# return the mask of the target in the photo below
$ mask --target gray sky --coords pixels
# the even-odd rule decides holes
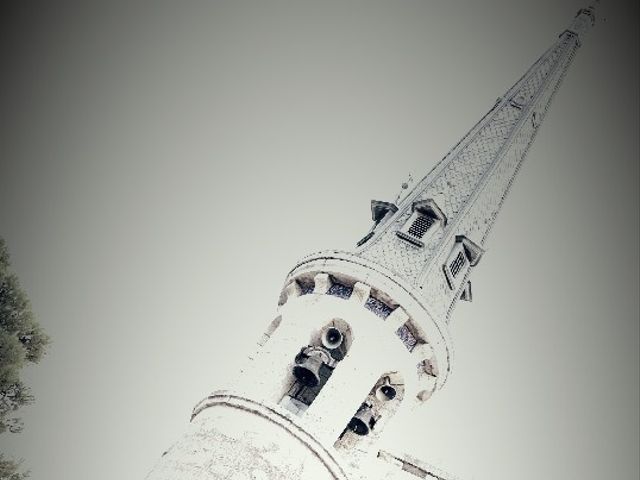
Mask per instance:
[[[26,425],[23,435],[0,437],[1,450],[25,458],[35,480],[139,480],[186,426],[192,406],[210,391],[224,385],[274,314],[279,291],[288,270],[302,255],[325,248],[349,248],[369,229],[369,199],[392,200],[409,172],[423,176],[568,25],[582,1],[255,1],[119,3],[3,4],[0,19],[2,82],[0,99],[0,234],[7,239],[15,268],[53,345],[40,365],[25,372],[38,402],[22,412]],[[456,349],[454,372],[446,387],[417,412],[414,426],[390,425],[398,448],[475,480],[552,479],[635,479],[638,475],[638,8],[634,2],[607,1],[604,16],[580,50],[551,109],[488,242],[488,251],[474,274],[474,302],[457,307],[452,328]]]

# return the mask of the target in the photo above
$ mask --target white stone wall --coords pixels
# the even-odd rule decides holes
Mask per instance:
[[[166,452],[145,480],[287,480],[291,479],[310,480],[347,480],[345,473],[330,454],[321,447],[317,441],[294,423],[273,411],[270,407],[238,397],[231,396],[227,398],[222,395],[195,417],[183,437]]]
[[[186,433],[162,458],[147,480],[182,480],[218,478],[243,479],[307,479],[336,478],[370,480],[369,466],[377,463],[378,446],[384,439],[384,426],[396,416],[406,415],[419,401],[428,398],[436,387],[436,378],[425,379],[417,369],[418,363],[428,358],[437,363],[435,351],[439,351],[445,371],[448,359],[444,339],[434,324],[432,334],[433,346],[428,343],[429,337],[421,328],[415,331],[421,343],[410,352],[396,332],[403,323],[412,320],[408,312],[418,315],[421,309],[410,301],[411,297],[398,286],[364,267],[342,262],[332,266],[323,260],[324,271],[301,268],[298,272],[306,279],[313,279],[314,292],[303,294],[297,284],[287,284],[284,302],[237,378],[234,388],[227,392],[216,392],[196,407],[192,423]],[[322,329],[335,320],[349,338],[348,353],[336,366],[330,378],[306,411],[296,414],[279,405],[295,379],[292,372],[296,353],[319,338]],[[391,407],[385,409],[382,402],[374,403],[377,422],[369,436],[361,437],[349,432],[339,440],[353,416],[384,376],[391,376],[398,384],[400,394]],[[364,306],[372,291],[394,306],[391,315],[383,317]],[[351,294],[347,299],[327,293],[333,281],[350,282]],[[357,276],[367,278],[371,285],[353,280]],[[236,476],[222,476],[226,470]],[[337,273],[347,269],[350,275]]]
[[[330,295],[313,293],[292,298],[282,306],[279,313],[282,318],[280,325],[244,370],[238,381],[238,390],[263,402],[279,403],[288,388],[295,380],[292,373],[295,355],[315,337],[321,329],[334,319],[340,319],[348,323],[352,337],[352,343],[344,360],[338,363],[331,377],[302,418],[306,428],[324,444],[333,445],[356,411],[380,377],[386,372],[401,372],[406,382],[406,389],[415,397],[417,390],[416,360],[406,349],[395,333],[394,328],[370,311],[364,308],[362,298],[351,298],[347,300]]]

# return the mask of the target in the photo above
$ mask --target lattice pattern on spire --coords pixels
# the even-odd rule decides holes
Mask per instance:
[[[572,26],[578,25],[580,32],[569,29],[562,33],[558,41],[538,59],[519,81],[515,84],[450,152],[404,197],[395,214],[377,228],[373,237],[355,253],[381,264],[423,291],[424,299],[432,312],[442,318],[447,318],[462,293],[447,283],[442,267],[450,253],[456,235],[463,235],[479,245],[483,245],[531,143],[545,115],[553,95],[557,89],[580,43],[578,36],[591,22],[592,10],[587,9],[578,15]],[[432,232],[423,246],[416,246],[398,237],[395,232],[403,228],[410,219],[414,202],[438,198],[438,205],[448,218],[448,223]],[[465,269],[459,273],[468,277],[470,270]]]

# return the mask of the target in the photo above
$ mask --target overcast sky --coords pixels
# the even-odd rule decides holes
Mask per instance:
[[[305,254],[327,248],[350,248],[370,228],[369,200],[393,200],[406,175],[423,176],[569,24],[582,1],[257,1],[56,3],[4,2],[0,12],[0,233],[8,242],[15,270],[32,300],[33,310],[54,341],[40,365],[25,372],[38,403],[22,411],[26,426],[21,436],[0,436],[2,451],[25,458],[34,480],[140,480],[187,424],[192,406],[209,392],[226,384],[273,316],[285,273]],[[638,478],[638,117],[638,10],[636,2],[608,1],[604,6],[606,22],[600,22],[577,54],[488,242],[488,249],[473,277],[474,301],[457,307],[451,328],[457,354],[452,376],[444,389],[417,411],[414,424],[389,426],[397,448],[475,480]]]

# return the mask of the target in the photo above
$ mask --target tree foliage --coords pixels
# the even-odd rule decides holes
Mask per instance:
[[[28,478],[29,474],[27,473],[18,472],[20,467],[20,463],[5,459],[1,453],[0,456],[0,480],[23,480]]]
[[[16,433],[22,430],[22,423],[15,413],[22,406],[32,403],[34,399],[29,390],[20,380],[20,373],[25,363],[37,363],[42,357],[49,342],[49,338],[35,320],[28,297],[22,289],[16,276],[10,270],[10,260],[5,241],[0,237],[0,433],[7,432]],[[19,463],[6,459],[0,454],[0,480],[21,480],[28,477],[26,473],[18,473]]]

